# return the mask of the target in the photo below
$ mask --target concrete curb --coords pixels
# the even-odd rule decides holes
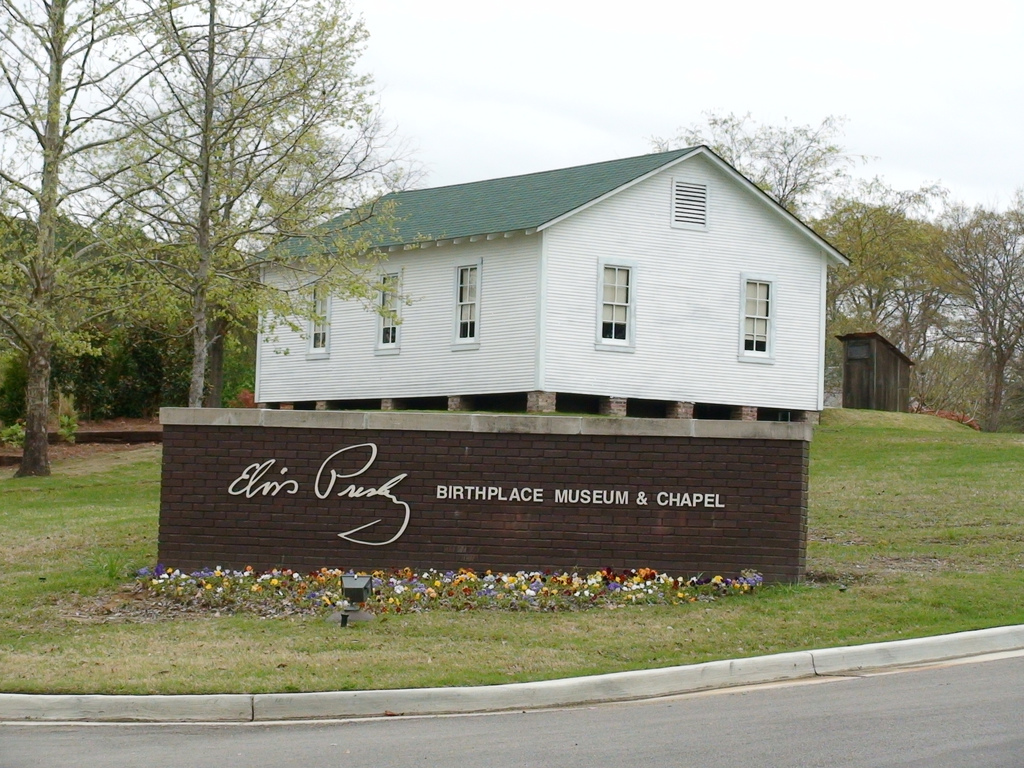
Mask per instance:
[[[866,670],[929,663],[976,655],[1024,649],[1024,624],[934,637],[774,655],[666,668],[517,684],[448,688],[282,694],[227,694],[221,695],[135,696],[0,694],[0,721],[185,722],[255,722],[380,716],[386,714],[417,715],[447,714],[545,708],[658,697],[733,686],[856,673]]]
[[[814,676],[811,654],[804,652],[730,661],[711,662],[697,665],[507,685],[356,692],[336,692],[293,694],[263,694],[254,696],[254,720],[274,720],[351,717],[379,715],[387,711],[399,714],[439,714],[545,708],[569,705],[645,698],[744,683],[766,682]]]
[[[65,695],[0,694],[0,721],[76,721],[99,722],[133,721],[142,722],[246,722],[253,720],[252,703],[253,695],[247,694],[205,695]]]
[[[944,660],[953,658],[1015,650],[1024,648],[1024,624],[940,636],[883,643],[878,643],[813,651],[815,674],[820,675],[849,674],[868,669],[893,666],[904,666]]]

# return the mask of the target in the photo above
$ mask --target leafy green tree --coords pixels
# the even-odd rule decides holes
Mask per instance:
[[[950,321],[944,330],[948,338],[977,349],[988,382],[983,427],[993,431],[1003,426],[1003,410],[1007,387],[1012,373],[1024,354],[1024,190],[1020,190],[1008,211],[1001,212],[981,207],[970,209],[959,205],[950,207],[943,217],[947,238],[939,273],[950,298]]]
[[[215,395],[206,404],[219,405],[221,348],[229,328],[264,311],[275,317],[314,314],[314,284],[341,296],[370,297],[378,280],[372,258],[362,257],[370,242],[365,223],[382,214],[373,202],[400,178],[397,162],[385,147],[392,138],[383,130],[368,76],[355,67],[367,34],[360,21],[353,19],[345,3],[314,0],[147,0],[155,23],[151,29],[167,62],[160,66],[158,81],[145,100],[136,101],[131,119],[138,131],[133,141],[122,145],[123,163],[135,166],[132,178],[120,177],[112,192],[131,207],[130,215],[151,240],[141,259],[163,283],[168,303],[177,302],[186,314],[192,341],[190,407],[202,406],[213,349]],[[330,237],[310,256],[298,262],[274,246],[291,236],[311,234],[316,225],[345,210],[351,211],[353,228]],[[260,280],[267,269],[289,273],[282,291]]]
[[[189,356],[185,339],[149,328],[136,326],[122,326],[114,328],[97,329],[94,343],[98,350],[92,353],[69,355],[58,349],[53,362],[53,387],[73,396],[75,407],[81,417],[89,420],[123,417],[153,417],[163,405],[184,406],[187,401]]]
[[[984,363],[977,349],[940,337],[930,348],[926,356],[919,358],[914,369],[913,386],[915,397],[921,409],[925,411],[944,411],[962,416],[964,420],[971,420],[981,423],[984,418],[987,399],[987,386]]]
[[[22,354],[13,352],[0,357],[0,425],[9,426],[24,418],[25,410],[25,394],[27,386],[27,361]]]
[[[924,357],[944,322],[943,309],[947,302],[947,293],[938,283],[937,271],[944,244],[944,231],[933,219],[933,211],[944,199],[945,191],[935,187],[905,191],[895,190],[877,179],[854,186],[851,192],[830,200],[823,216],[814,222],[814,228],[851,260],[848,269],[830,271],[827,318],[831,334],[858,331],[879,331],[910,357],[916,359]]]
[[[138,292],[126,294],[117,289],[130,277],[120,262],[120,248],[103,247],[103,228],[95,223],[98,210],[108,201],[95,190],[123,168],[98,161],[108,146],[124,137],[124,131],[113,117],[127,95],[148,76],[148,60],[143,62],[139,45],[125,45],[127,29],[141,22],[137,6],[106,0],[4,0],[0,5],[0,233],[0,341],[27,355],[26,440],[18,476],[49,474],[47,427],[50,405],[50,359],[56,344],[72,350],[89,347],[89,327],[124,304],[125,296],[138,299]]]

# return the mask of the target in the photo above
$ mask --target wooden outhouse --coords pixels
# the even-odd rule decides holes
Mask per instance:
[[[844,345],[843,408],[907,412],[909,408],[909,385],[911,368],[915,363],[878,332],[863,332],[836,336]]]

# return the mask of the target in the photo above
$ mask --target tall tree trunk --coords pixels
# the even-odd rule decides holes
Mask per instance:
[[[993,432],[998,431],[1001,425],[1004,395],[1006,382],[1006,370],[1008,366],[1008,359],[1003,355],[995,355],[991,363],[990,386],[989,396],[984,423],[985,431]]]
[[[56,235],[59,213],[60,166],[64,148],[61,120],[62,99],[64,94],[63,71],[66,37],[66,0],[59,0],[49,6],[48,32],[52,36],[47,87],[47,109],[44,132],[41,138],[43,155],[40,190],[38,198],[38,216],[36,249],[33,267],[34,283],[31,304],[45,317],[53,309],[51,303],[56,284],[55,266],[57,259]],[[47,426],[50,405],[49,396],[52,343],[42,322],[38,322],[30,340],[26,397],[26,437],[22,462],[15,476],[50,475]]]
[[[207,362],[206,392],[204,400],[204,407],[211,408],[222,408],[224,377],[225,337],[227,330],[227,322],[222,318],[218,318],[209,324],[210,328],[208,338],[210,339]]]
[[[17,477],[50,475],[50,466],[48,458],[48,437],[47,428],[50,406],[50,363],[51,347],[48,343],[40,342],[33,349],[28,358],[28,377],[26,391],[26,434],[22,460],[19,468],[16,473]]]
[[[192,345],[193,349],[188,408],[202,408],[205,388],[205,378],[208,352],[207,327],[207,303],[205,291],[200,291],[193,297],[192,312]]]
[[[206,54],[206,69],[204,75],[204,111],[200,142],[200,155],[199,160],[201,178],[197,227],[197,254],[199,261],[196,277],[198,287],[193,296],[192,314],[193,330],[193,359],[189,401],[189,408],[202,407],[205,387],[205,379],[209,346],[208,327],[208,289],[213,269],[212,263],[213,247],[211,242],[212,178],[212,128],[214,116],[216,35],[216,0],[209,0],[207,25]]]

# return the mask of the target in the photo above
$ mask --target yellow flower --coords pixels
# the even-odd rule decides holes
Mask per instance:
[[[279,581],[277,578],[273,578],[270,582],[272,586],[276,586],[279,585]]]
[[[714,584],[721,584],[723,581],[723,577],[719,575],[717,575],[710,581]]]
[[[205,589],[207,590],[211,590],[213,589],[213,585],[210,583],[206,583],[205,585]]]

